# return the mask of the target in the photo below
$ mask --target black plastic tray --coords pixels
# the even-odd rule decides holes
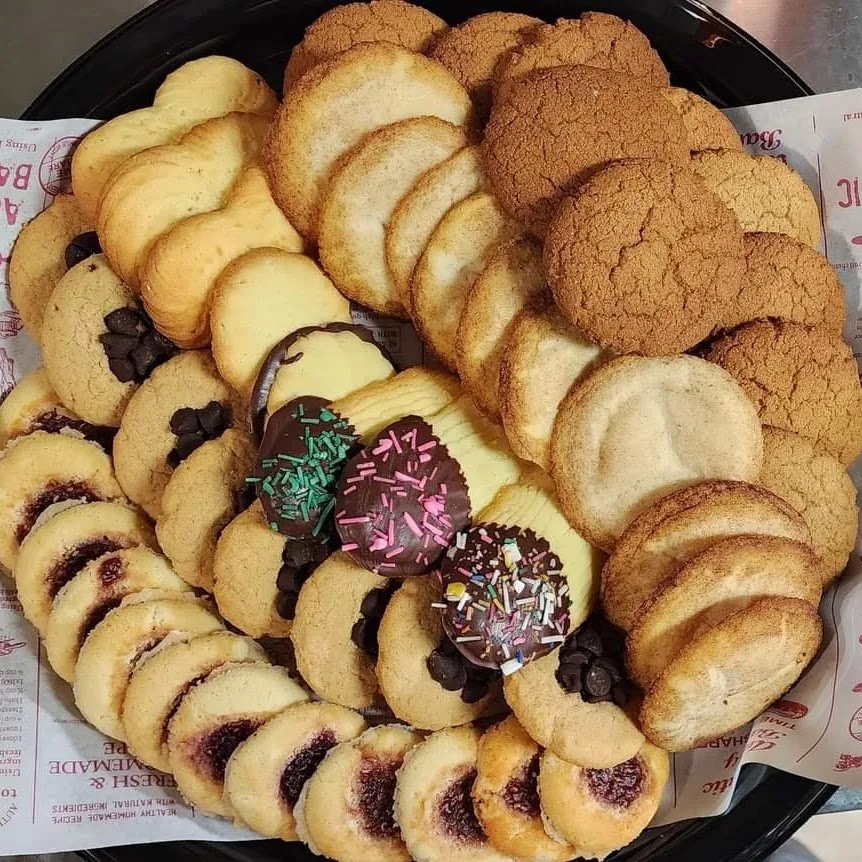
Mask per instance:
[[[334,3],[329,0],[161,0],[107,36],[57,78],[22,115],[31,120],[76,116],[106,118],[145,105],[166,74],[187,60],[210,53],[229,54],[261,72],[277,91],[291,46],[300,39],[305,26]],[[602,10],[630,18],[648,35],[670,69],[675,82],[703,94],[722,107],[786,99],[812,93],[805,83],[764,47],[698,0],[490,0],[433,0],[424,4],[453,24],[477,13],[497,9],[526,12],[548,20],[575,16],[588,9]],[[730,810],[724,817],[692,821],[650,831],[615,859],[642,862],[649,859],[670,862],[754,862],[765,858],[826,802],[835,788],[758,766],[745,767]],[[270,841],[237,843],[175,843],[83,851],[83,855],[95,862],[150,862],[155,857],[171,862],[202,862],[209,859],[230,862],[307,862],[315,858],[300,845]]]

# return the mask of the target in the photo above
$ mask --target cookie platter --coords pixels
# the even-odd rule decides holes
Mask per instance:
[[[30,281],[26,234],[16,300],[29,329],[42,337],[46,371],[27,380],[4,408],[17,513],[22,497],[54,504],[46,520],[31,506],[6,547],[29,618],[44,631],[57,673],[74,679],[79,706],[92,724],[129,743],[141,760],[174,772],[185,795],[202,808],[286,837],[297,796],[306,839],[337,858],[346,852],[309,813],[328,806],[356,766],[407,750],[394,811],[415,858],[454,858],[454,849],[514,855],[513,821],[530,831],[517,856],[547,854],[600,856],[632,840],[649,819],[667,774],[665,749],[682,750],[742,723],[793,681],[768,679],[770,698],[733,705],[722,716],[687,715],[691,734],[679,734],[679,682],[728,657],[716,641],[742,633],[793,629],[796,642],[778,649],[809,661],[820,638],[814,607],[823,584],[840,572],[848,537],[794,511],[818,500],[788,500],[802,464],[844,491],[843,468],[859,437],[849,422],[858,394],[839,335],[844,307],[816,252],[818,214],[794,176],[758,162],[755,183],[783,184],[794,206],[786,224],[714,196],[752,166],[718,112],[682,91],[663,91],[665,69],[638,32],[625,27],[622,72],[582,46],[610,36],[590,27],[624,27],[599,16],[545,28],[521,15],[453,29],[419,9],[402,18],[387,42],[350,50],[325,22],[312,28],[288,65],[286,105],[266,131],[272,94],[234,65],[186,66],[173,78],[175,99],[208,75],[238,75],[233,105],[246,113],[210,120],[130,159],[106,182],[105,133],[95,133],[76,158],[75,204],[31,226],[29,243],[56,254],[49,298]],[[692,388],[703,394],[681,414],[710,456],[686,476],[667,466],[640,476],[658,504],[582,456],[611,405],[649,388],[673,411]],[[452,373],[393,371],[389,356],[350,324],[346,296],[384,313],[411,316],[426,343]],[[646,113],[653,119],[594,160],[637,158],[596,173],[564,149],[531,157],[529,129],[608,122]],[[796,357],[825,352],[837,387],[820,424],[792,424],[801,411],[769,380],[764,351],[816,390],[819,378]],[[253,638],[292,638],[303,683],[334,706],[301,704],[308,691],[262,661],[253,643],[213,632],[222,625],[208,601],[182,597],[189,586],[213,594],[220,616]],[[660,284],[662,260],[683,298],[655,308],[665,326],[651,329],[642,304],[618,324],[634,269],[646,284]],[[411,94],[419,106],[402,115],[344,117],[357,81]],[[609,281],[597,234],[625,246],[634,227],[670,249],[670,262],[651,253]],[[313,779],[282,796],[286,818],[258,805],[255,766],[267,759]],[[759,572],[734,629],[709,620],[710,605],[734,571]],[[20,435],[72,411],[90,425],[63,419],[78,432],[119,425],[111,465],[77,435]],[[183,696],[163,740],[167,715],[145,709],[147,680],[177,673],[177,696],[207,668],[225,667]],[[693,529],[701,546],[684,570],[631,579],[650,565],[649,542],[691,542]],[[592,812],[599,782],[617,819],[610,835],[567,817],[573,786],[593,788],[582,801]],[[53,473],[21,492],[15,460],[81,465],[87,481],[73,493]],[[349,710],[378,706],[381,694],[395,715],[427,736],[384,725],[353,743],[365,722]],[[697,649],[674,663],[680,645],[660,632],[700,614]],[[614,417],[625,432],[604,434],[617,462],[633,469],[632,417]],[[819,787],[773,775],[751,792],[776,782],[798,796],[797,811],[816,803]],[[53,565],[71,540],[90,564],[51,600],[73,570]],[[538,768],[542,815],[502,792],[535,780]],[[620,632],[593,615],[603,551],[602,606],[628,634],[625,667]],[[201,729],[227,768],[225,797],[220,770],[201,764]],[[430,794],[435,822],[413,822],[407,800]],[[148,519],[116,499],[131,500],[156,522],[156,538],[171,564],[159,567],[145,546],[157,547]],[[185,186],[189,164],[205,172],[216,159],[221,182]],[[762,289],[727,296],[743,270],[761,274]],[[236,692],[269,692],[257,713],[233,705]],[[164,199],[197,200],[197,215],[180,220]],[[168,632],[192,635],[137,663]],[[652,838],[671,847],[649,858],[672,858],[680,828]],[[788,295],[770,289],[793,254]],[[280,57],[323,8],[307,9]],[[215,230],[232,237],[223,259],[211,253]],[[483,716],[504,716],[499,671],[511,717],[489,730]],[[89,336],[74,360],[70,346],[81,320]],[[737,418],[718,434],[709,426],[730,412]],[[604,93],[605,103],[578,103],[586,91]],[[517,611],[526,582],[539,595]],[[289,304],[278,292],[283,283],[299,286]],[[687,273],[680,246],[702,263]],[[711,526],[730,517],[738,538]],[[59,512],[64,496],[91,502]],[[271,851],[309,859],[293,844]],[[385,243],[366,223],[388,223]],[[669,235],[662,211],[685,230]],[[548,116],[529,116],[535,103],[549,105]],[[92,256],[93,226],[105,254]],[[121,576],[97,573],[114,560]],[[346,158],[343,135],[360,145]]]

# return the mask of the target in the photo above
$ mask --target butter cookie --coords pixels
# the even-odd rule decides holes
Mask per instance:
[[[742,150],[740,136],[731,122],[721,110],[697,94],[680,87],[665,87],[660,92],[679,112],[686,130],[689,147],[692,152],[717,149]]]

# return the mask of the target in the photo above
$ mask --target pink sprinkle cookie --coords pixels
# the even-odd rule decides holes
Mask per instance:
[[[456,532],[468,524],[470,512],[468,490],[459,466],[433,432],[431,426],[419,416],[410,415],[388,426],[366,447],[348,462],[341,476],[336,501],[336,527],[343,544],[342,549],[371,571],[391,578],[423,574],[431,569],[448,547]]]

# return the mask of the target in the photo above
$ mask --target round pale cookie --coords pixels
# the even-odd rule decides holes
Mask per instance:
[[[423,7],[398,0],[371,0],[371,2],[356,2],[337,6],[325,12],[307,28],[302,41],[293,48],[284,74],[283,90],[285,94],[310,69],[361,43],[370,42],[388,42],[419,53],[425,53],[437,36],[446,31],[448,26],[445,21]]]
[[[827,258],[805,243],[780,233],[755,233],[745,233],[746,272],[739,284],[725,326],[731,327],[760,318],[779,318],[809,325],[821,325],[839,335],[843,332],[846,320],[845,295],[841,282]]]
[[[862,450],[862,386],[852,349],[840,336],[821,327],[781,321],[755,321],[739,327],[713,342],[703,356],[730,373],[754,404],[763,424],[785,429],[805,436],[846,465],[851,463]]]
[[[689,147],[692,152],[717,149],[742,150],[740,136],[731,122],[722,111],[702,97],[681,87],[663,87],[660,92],[674,107],[680,115],[686,130]]]
[[[641,725],[647,738],[667,751],[686,751],[737,729],[756,717],[795,683],[816,653],[821,641],[822,625],[817,608],[804,600],[784,597],[761,598],[746,608],[731,615],[687,644],[666,667],[647,692],[640,714]]]
[[[428,54],[448,68],[469,92],[475,104],[480,121],[484,122],[490,113],[492,97],[491,84],[495,71],[506,59],[512,50],[531,40],[533,33],[542,23],[541,19],[519,13],[495,11],[477,15],[450,29],[434,40]]]
[[[733,536],[748,535],[778,536],[810,545],[809,530],[801,515],[781,498],[758,486],[741,482],[707,481],[689,486],[663,497],[648,508],[625,529],[602,571],[602,604],[604,612],[613,623],[627,630],[636,624],[641,606],[687,562],[714,543]]]
[[[225,631],[218,631],[167,645],[136,666],[130,677],[123,702],[121,716],[129,750],[139,761],[163,772],[171,772],[167,749],[168,724],[184,695],[200,682],[224,666],[248,662],[269,664],[265,652],[253,640]]]
[[[491,419],[499,422],[500,410],[498,387],[504,345],[518,315],[525,307],[545,294],[546,283],[542,269],[541,246],[530,238],[520,238],[498,246],[470,290],[458,326],[455,343],[458,372],[464,386],[480,409]]]
[[[82,645],[90,631],[115,607],[128,595],[146,590],[188,592],[188,586],[171,569],[166,559],[143,544],[135,547],[110,552],[90,562],[61,589],[54,599],[44,636],[44,644],[50,665],[61,678],[70,683],[74,682],[76,661]]]
[[[184,639],[224,629],[222,622],[208,603],[189,594],[172,591],[165,593],[153,590],[129,595],[89,633],[80,650],[75,670],[74,693],[76,705],[88,723],[108,736],[124,742],[125,738],[121,717],[123,701],[131,673],[147,652],[159,646],[167,638]]]
[[[575,383],[584,378],[611,355],[579,334],[553,305],[542,306],[537,304],[522,311],[513,322],[502,346],[498,385],[501,420],[510,444],[518,456],[547,469],[550,461],[550,447],[554,421],[561,402]]]
[[[450,157],[468,143],[463,129],[435,117],[419,117],[400,121],[372,132],[339,161],[324,192],[317,229],[320,260],[324,268],[340,291],[349,298],[385,315],[404,317],[406,313],[387,265],[385,250],[385,232],[394,211],[402,197],[410,191],[422,174]]]
[[[484,162],[493,188],[504,209],[538,236],[543,236],[558,203],[609,161],[625,159],[665,159],[681,166],[690,159],[684,124],[673,106],[646,82],[621,73],[582,66],[568,66],[536,71],[507,86],[494,106],[483,143]]]
[[[143,545],[156,549],[157,545],[151,523],[141,513],[119,502],[94,502],[76,505],[59,512],[29,533],[22,543],[13,571],[19,598],[25,617],[44,635],[52,608],[53,600],[61,588],[90,562],[111,551]]]
[[[399,772],[395,795],[395,817],[410,855],[415,862],[434,862],[472,860],[479,862],[511,862],[511,858],[492,846],[475,813],[471,792],[476,775],[477,752],[481,731],[473,726],[439,730],[409,751]]]
[[[618,357],[595,371],[564,398],[555,422],[551,448],[551,471],[565,515],[587,540],[605,550],[611,550],[627,525],[658,498],[676,489],[708,479],[725,478],[747,481],[756,479],[762,464],[762,433],[755,408],[730,375],[706,361],[688,356],[660,358]]]
[[[487,183],[479,146],[469,146],[464,148],[439,165],[427,171],[397,205],[387,225],[385,240],[387,262],[398,294],[405,309],[411,310],[411,281],[414,270],[435,229],[443,217],[454,205],[476,193],[487,190]]]
[[[311,258],[274,249],[263,248],[252,251],[235,260],[221,275],[211,297],[210,318],[213,354],[220,373],[227,382],[246,397],[250,394],[260,367],[274,345],[285,336],[302,327],[333,322],[351,322],[349,303]]]
[[[110,451],[114,433],[112,428],[91,424],[76,416],[64,407],[59,397],[51,385],[44,367],[40,366],[25,374],[8,393],[0,405],[0,450],[10,441],[36,431],[66,434],[83,438],[99,444],[106,451]]]
[[[237,825],[245,825],[259,834],[287,841],[298,841],[293,810],[305,783],[314,773],[329,751],[337,745],[354,739],[366,730],[367,724],[357,712],[329,703],[317,702],[297,704],[270,719],[258,730],[238,746],[227,763],[224,792]]]
[[[170,425],[176,413],[184,408],[200,410],[215,402],[222,406],[221,426],[242,422],[242,414],[236,393],[220,378],[210,353],[203,351],[186,351],[158,367],[138,389],[129,401],[114,443],[113,456],[118,479],[126,494],[153,518],[158,518],[161,511],[161,497],[173,471],[168,458],[173,458],[182,435],[176,434]]]
[[[647,689],[685,645],[732,613],[747,607],[760,598],[771,596],[787,596],[804,600],[816,607],[819,603],[825,578],[823,565],[810,546],[787,538],[767,536],[738,536],[719,541],[695,557],[664,582],[640,610],[626,640],[626,665],[634,680]]]
[[[818,206],[812,192],[800,175],[781,160],[770,156],[754,156],[734,150],[720,150],[692,154],[691,166],[704,182],[732,211],[746,232],[772,232],[785,234],[815,248],[819,246],[821,239],[821,222]]]
[[[538,789],[538,779],[541,749],[529,736],[513,715],[483,733],[479,741],[476,762],[476,778],[471,792],[476,815],[491,843],[499,850],[516,858],[536,862],[567,862],[577,856],[575,848],[548,836],[543,826]]]
[[[213,592],[213,560],[217,541],[222,531],[237,513],[242,502],[255,455],[255,449],[249,436],[239,429],[228,429],[219,438],[206,442],[177,467],[164,489],[156,529],[159,543],[178,574],[190,585]]]
[[[74,260],[71,256],[67,263],[66,250],[76,237],[92,230],[93,224],[80,210],[76,198],[68,193],[56,196],[49,206],[26,224],[19,232],[13,250],[8,270],[9,298],[19,313],[27,332],[40,344],[44,310],[56,285]]]
[[[857,502],[857,489],[841,463],[805,438],[791,432],[771,427],[763,427],[764,457],[759,483],[789,503],[802,517],[810,530],[812,546],[824,564],[826,579],[824,587],[844,571],[855,545],[859,522],[859,508]]]
[[[562,313],[591,340],[622,353],[657,355],[680,353],[700,342],[729,315],[728,308],[745,271],[743,235],[731,212],[686,169],[658,160],[631,160],[604,168],[559,205],[548,230],[544,252],[546,274],[555,300]]]
[[[123,493],[115,477],[110,456],[94,443],[67,435],[37,431],[10,443],[0,457],[0,564],[11,573],[18,556],[20,545],[48,509],[58,504],[119,499]]]
[[[343,553],[336,553],[317,567],[301,588],[290,635],[295,651],[298,672],[316,694],[330,702],[357,709],[371,707],[381,700],[375,669],[376,655],[371,655],[359,647],[351,635],[362,616],[361,609],[368,595],[376,590],[385,590],[389,584],[387,579],[368,571]]]
[[[183,697],[168,724],[167,750],[170,769],[184,798],[203,813],[230,817],[232,813],[229,802],[224,795],[224,780],[226,765],[235,749],[269,719],[291,706],[308,700],[308,696],[302,687],[292,679],[285,669],[264,664],[245,662],[226,666],[190,689]]]
[[[340,744],[330,751],[320,766],[306,783],[294,808],[297,834],[312,852],[340,862],[374,859],[378,862],[410,862],[411,858],[393,814],[397,775],[409,750],[422,741],[422,735],[401,725],[382,725],[370,729],[354,740]]]
[[[434,116],[456,125],[473,126],[473,110],[469,95],[449,71],[438,63],[402,47],[382,42],[373,42],[359,45],[316,67],[291,88],[290,98],[283,103],[272,126],[264,158],[274,196],[290,220],[305,237],[315,240],[323,194],[339,159],[371,132],[401,120],[413,117]]]
[[[477,278],[486,265],[496,245],[520,235],[520,226],[505,214],[490,193],[480,192],[453,206],[435,228],[412,276],[410,309],[414,322],[424,341],[450,370],[455,370],[457,363],[456,334],[467,297]]]
[[[638,78],[655,87],[665,87],[669,82],[669,75],[660,58],[650,45],[649,40],[630,22],[609,14],[598,12],[586,12],[576,19],[559,19],[553,24],[548,24],[535,28],[524,41],[521,47],[514,50],[497,66],[494,83],[497,96],[509,84],[536,70],[562,66],[586,66],[623,73]]]
[[[414,726],[426,730],[434,730],[468,723],[481,715],[492,701],[494,686],[488,693],[471,703],[462,699],[464,694],[473,699],[463,679],[461,689],[448,690],[432,676],[429,659],[436,654],[446,638],[438,609],[432,604],[439,601],[440,589],[436,577],[408,578],[391,599],[382,619],[378,633],[379,655],[376,669],[378,681],[385,700],[396,716]]]
[[[645,741],[634,757],[609,769],[587,769],[565,762],[550,751],[542,755],[538,783],[543,816],[548,832],[568,841],[577,848],[580,857],[602,859],[608,854],[629,844],[647,827],[657,812],[669,775],[669,759],[667,753]]]

